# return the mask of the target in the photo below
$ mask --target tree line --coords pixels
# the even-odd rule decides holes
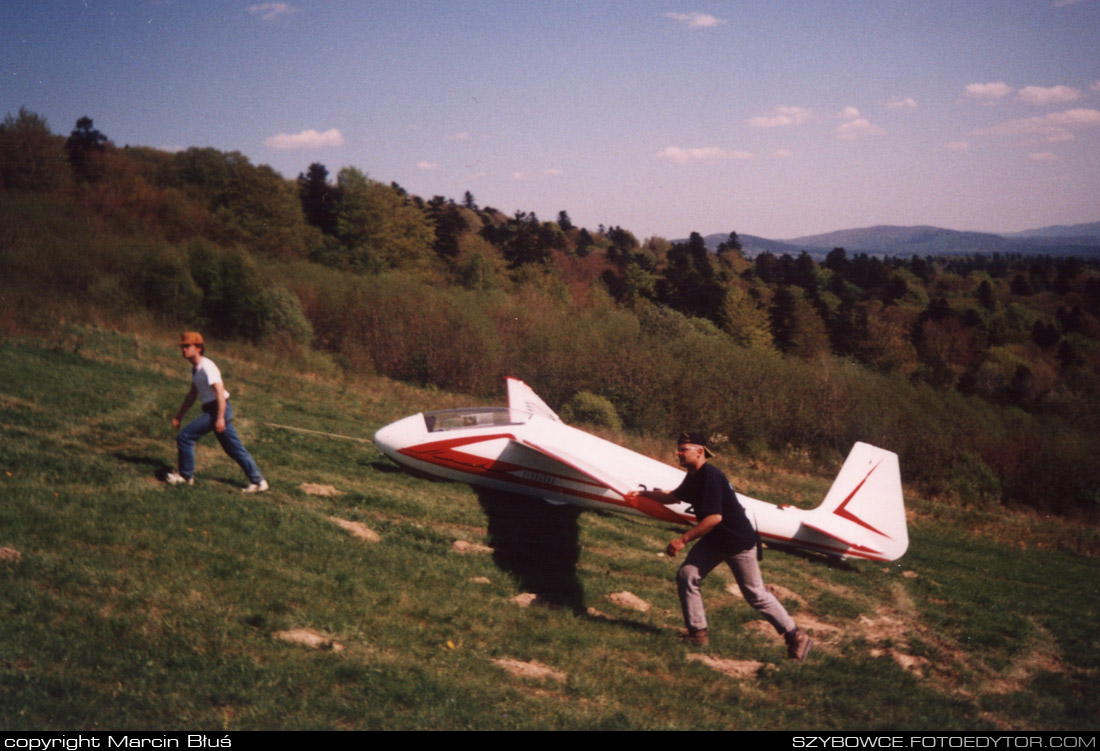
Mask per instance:
[[[494,396],[505,373],[527,378],[556,406],[600,399],[628,429],[671,433],[689,422],[726,438],[744,454],[796,450],[842,455],[853,440],[871,440],[898,451],[909,476],[931,492],[950,493],[974,502],[1007,502],[1096,513],[1100,501],[1100,478],[1085,450],[1100,447],[1100,273],[1094,260],[1010,256],[881,258],[836,247],[820,264],[807,253],[747,257],[735,231],[712,253],[697,232],[682,241],[637,237],[622,226],[577,227],[563,209],[554,220],[479,205],[474,196],[422,198],[347,166],[333,177],[317,162],[290,180],[238,153],[197,147],[174,153],[139,147],[117,147],[85,116],[67,137],[54,135],[42,117],[22,109],[0,123],[3,266],[7,326],[33,325],[34,309],[122,321],[140,317],[262,343],[276,341],[327,353],[346,368]]]

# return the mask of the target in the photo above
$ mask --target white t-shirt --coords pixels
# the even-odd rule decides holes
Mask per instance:
[[[200,403],[204,405],[217,400],[217,394],[214,384],[223,383],[220,371],[216,365],[209,359],[202,357],[198,365],[193,367],[192,381],[198,393]],[[225,390],[225,398],[229,399],[229,392]]]

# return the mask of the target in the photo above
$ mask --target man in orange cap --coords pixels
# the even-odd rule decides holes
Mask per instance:
[[[166,481],[170,484],[193,484],[194,466],[194,442],[213,430],[224,451],[241,466],[250,481],[242,492],[253,493],[266,491],[269,487],[253,458],[241,442],[232,424],[233,412],[219,369],[212,361],[204,357],[204,340],[199,332],[183,332],[180,342],[182,356],[191,363],[192,385],[172,423],[177,430],[178,469],[167,474]],[[181,420],[197,399],[201,402],[202,414],[179,431]]]

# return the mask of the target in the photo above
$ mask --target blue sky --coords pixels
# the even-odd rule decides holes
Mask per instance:
[[[621,225],[641,238],[735,231],[778,239],[882,223],[997,232],[1100,220],[1100,0],[755,0],[683,3],[646,0],[425,1],[237,2],[233,0],[15,0],[0,5],[0,114],[16,114],[22,105],[46,118],[54,132],[67,134],[84,114],[116,144],[176,149],[203,145],[240,153],[291,178],[319,161],[333,174],[348,164],[424,197],[441,195],[459,200],[468,189],[480,204],[554,219],[562,209],[582,226]]]

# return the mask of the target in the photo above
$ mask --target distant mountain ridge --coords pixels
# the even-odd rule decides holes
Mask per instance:
[[[1069,226],[1059,225],[1006,234],[958,231],[929,226],[901,226],[885,225],[837,231],[782,240],[774,240],[751,235],[739,235],[745,254],[751,258],[763,252],[797,254],[805,251],[815,258],[822,258],[834,248],[841,247],[851,253],[864,253],[883,256],[899,256],[967,255],[999,252],[1026,255],[1075,255],[1085,257],[1100,256],[1100,221]],[[709,235],[704,238],[708,247],[714,249],[729,238],[726,233]]]

